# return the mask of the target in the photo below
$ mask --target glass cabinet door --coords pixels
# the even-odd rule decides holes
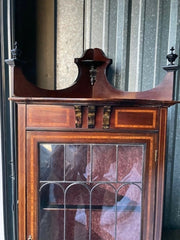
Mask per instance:
[[[38,227],[37,232],[37,239],[40,240],[142,240],[142,232],[143,206],[142,202],[143,196],[143,181],[147,155],[147,144],[142,142],[137,143],[133,142],[120,141],[108,143],[100,141],[96,143],[92,142],[85,143],[76,141],[72,142],[57,142],[53,143],[45,142],[38,142],[37,151],[38,158],[37,163],[38,164],[36,185],[37,187],[37,213],[36,222]]]
[[[39,161],[40,166],[39,173],[39,240],[49,239],[53,240],[66,239],[70,240],[89,239],[102,239],[106,240],[113,239],[136,240],[140,239],[141,233],[141,215],[142,181],[142,174],[145,151],[145,145],[119,144],[45,144],[41,143],[39,147],[40,156]]]

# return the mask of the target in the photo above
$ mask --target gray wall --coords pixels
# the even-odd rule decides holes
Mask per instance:
[[[109,75],[109,79],[115,87],[132,91],[145,90],[154,87],[162,78],[164,74],[161,66],[166,64],[166,57],[169,41],[170,0],[159,0],[155,1],[145,0],[73,0],[57,0],[57,40],[56,44],[57,60],[56,70],[57,80],[57,88],[63,88],[67,86],[76,79],[77,69],[73,61],[74,57],[81,56],[84,49],[97,47],[103,49],[108,56],[114,60]]]

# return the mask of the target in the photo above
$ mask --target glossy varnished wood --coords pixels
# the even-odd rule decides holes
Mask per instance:
[[[163,206],[164,189],[165,169],[165,162],[166,142],[166,138],[167,118],[167,108],[162,108],[160,112],[160,119],[159,138],[159,145],[157,163],[157,173],[156,180],[157,184],[156,189],[156,205],[155,224],[154,239],[161,239],[162,227]]]
[[[69,98],[94,98],[125,99],[153,100],[165,101],[169,101],[173,100],[173,95],[175,71],[177,70],[177,66],[172,65],[172,66],[166,68],[167,72],[163,80],[160,85],[150,90],[142,92],[128,92],[116,89],[107,81],[106,75],[106,71],[107,67],[111,64],[111,59],[108,59],[100,49],[96,48],[94,49],[88,49],[81,58],[75,59],[75,63],[77,64],[79,71],[78,77],[72,86],[68,88],[59,90],[48,90],[39,88],[27,81],[23,73],[23,66],[21,62],[15,59],[11,59],[6,61],[11,67],[12,74],[13,78],[13,96],[20,97],[36,97]],[[94,83],[95,84],[91,84],[91,78],[90,71],[92,65],[96,68],[96,79]]]
[[[27,218],[26,222],[27,232],[27,237],[31,236],[33,240],[38,240],[38,220],[37,222],[38,216],[38,208],[39,204],[38,195],[38,170],[37,172],[38,166],[38,158],[39,160],[38,151],[38,147],[37,145],[35,146],[34,138],[29,136],[28,132],[27,134],[27,159],[26,157],[27,171],[26,175],[27,177]]]
[[[26,105],[22,104],[19,104],[18,107],[18,219],[19,217],[18,226],[18,232],[19,240],[23,240],[26,239],[26,202],[27,204],[26,197],[26,160],[25,162],[26,156],[26,130],[25,132],[26,124]]]
[[[114,127],[117,128],[123,128],[127,129],[127,128],[146,129],[157,129],[157,120],[158,110],[154,109],[149,109],[127,108],[118,108],[116,109],[115,110],[115,118]]]
[[[134,130],[132,129],[141,130],[158,130],[159,114],[159,108],[155,108],[121,107],[117,107],[110,105],[99,106],[94,105],[90,104],[89,106],[73,105],[66,106],[58,105],[47,105],[42,103],[41,105],[27,104],[27,128],[30,129],[37,128],[56,129],[75,128],[90,128],[90,121],[93,121],[93,128],[99,129],[103,129],[104,119],[105,116],[104,109],[108,107],[109,108],[108,125],[107,129],[115,129]],[[81,116],[81,124],[76,124],[77,118],[79,119],[79,116]],[[93,116],[90,110],[93,105]],[[90,115],[94,118],[90,120]],[[79,110],[77,114],[77,106]]]
[[[75,127],[75,123],[74,125],[75,119],[75,112],[73,106],[71,107],[56,106],[44,105],[27,105],[27,127],[48,127],[71,128]]]

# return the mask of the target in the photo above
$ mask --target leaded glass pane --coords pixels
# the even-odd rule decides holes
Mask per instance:
[[[145,152],[145,145],[140,144],[136,145],[130,144],[64,144],[39,144],[40,161],[39,166],[39,240],[77,240],[81,239],[86,240],[122,240],[140,240],[141,236],[141,215],[142,209],[141,205],[142,191],[142,176]]]

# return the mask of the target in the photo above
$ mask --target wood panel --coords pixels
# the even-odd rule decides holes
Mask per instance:
[[[27,185],[27,221],[26,219],[27,227],[27,235],[32,237],[31,238],[34,240],[38,240],[38,225],[37,221],[38,217],[38,173],[37,169],[38,167],[38,145],[34,146],[34,137],[30,138],[28,134],[27,135],[27,157],[26,161],[27,167],[27,180],[28,178]]]
[[[134,128],[141,129],[157,129],[157,112],[156,110],[148,109],[140,109],[140,110],[135,108],[133,109],[124,109],[120,108],[122,109],[116,109],[115,112],[115,122],[114,124],[115,128],[129,128],[136,129]]]
[[[25,116],[26,112],[26,105],[22,104],[19,104],[18,107],[18,217],[19,215],[18,227],[19,233],[18,231],[19,236],[18,240],[24,240],[27,238],[26,235],[26,160],[25,162],[26,154],[26,139],[25,141],[26,135],[25,130],[26,124],[26,120]]]
[[[163,204],[164,198],[163,199],[164,194],[164,185],[165,165],[165,154],[166,138],[167,110],[168,109],[162,108],[160,114],[160,120],[159,139],[159,145],[157,163],[157,175],[156,179],[157,183],[156,192],[156,207],[155,224],[154,239],[161,239],[162,225]]]
[[[74,127],[75,125],[75,116],[73,107],[54,106],[46,105],[42,105],[36,106],[38,105],[28,105],[27,108],[27,127],[54,127],[65,128]]]

